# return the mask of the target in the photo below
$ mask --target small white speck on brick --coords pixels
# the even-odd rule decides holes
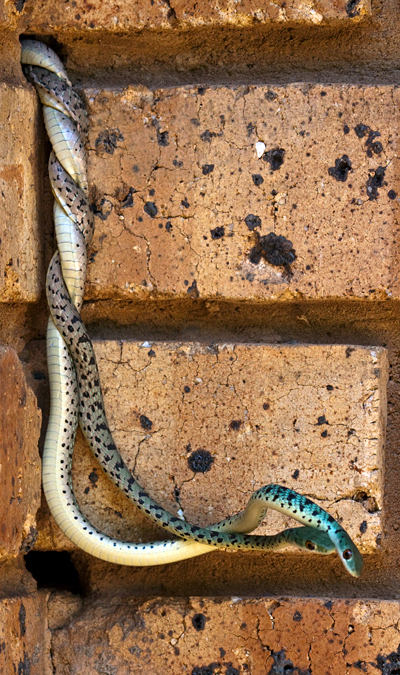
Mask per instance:
[[[257,158],[261,158],[266,148],[265,143],[258,141],[255,145],[256,150]]]
[[[151,348],[152,344],[147,341],[146,341],[141,344],[141,348]]]

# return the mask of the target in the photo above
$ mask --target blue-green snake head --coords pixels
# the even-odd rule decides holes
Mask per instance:
[[[360,576],[363,566],[363,559],[357,547],[346,532],[342,531],[339,537],[339,546],[337,547],[337,551],[346,569],[352,576],[357,578]]]
[[[327,533],[324,532],[313,527],[303,526],[286,531],[291,533],[291,540],[303,549],[323,555],[327,555],[336,551],[336,548]]]

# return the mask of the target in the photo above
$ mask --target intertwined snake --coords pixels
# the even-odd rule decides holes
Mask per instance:
[[[244,511],[217,524],[202,528],[187,523],[158,505],[141,487],[125,465],[114,443],[105,414],[98,370],[92,345],[79,314],[82,305],[87,261],[86,251],[93,235],[93,220],[88,203],[86,166],[83,139],[87,129],[87,117],[79,97],[73,90],[62,63],[55,53],[44,44],[33,40],[23,40],[21,60],[27,77],[36,87],[42,102],[45,124],[53,148],[49,162],[49,174],[54,197],[54,218],[58,249],[51,260],[46,279],[46,290],[51,315],[47,330],[47,348],[51,398],[50,416],[44,447],[42,475],[44,492],[51,512],[62,531],[80,548],[107,561],[127,565],[154,565],[181,560],[210,552],[214,547],[261,550],[273,550],[291,544],[319,553],[329,553],[336,549],[348,572],[359,577],[363,563],[360,553],[345,530],[325,511],[310,500],[290,489],[272,484],[256,490]],[[116,540],[100,532],[82,514],[74,496],[71,479],[71,465],[78,420],[84,435],[104,471],[122,492],[155,522],[180,538],[172,540],[142,544]],[[261,523],[268,507],[290,516],[304,525],[272,536],[247,535]]]

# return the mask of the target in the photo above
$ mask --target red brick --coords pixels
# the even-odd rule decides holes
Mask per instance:
[[[371,13],[370,0],[360,0],[353,10],[349,10],[347,0],[318,0],[308,4],[297,0],[276,3],[271,0],[259,0],[256,6],[249,0],[241,0],[235,3],[230,0],[203,0],[199,2],[179,0],[171,5],[160,0],[150,3],[145,3],[139,0],[127,4],[118,0],[94,0],[90,3],[80,0],[73,2],[40,0],[25,9],[21,14],[21,22],[27,30],[46,33],[71,29],[90,31],[129,32],[146,28],[158,29],[199,27],[200,26],[251,26],[257,23],[272,23],[299,22],[311,24],[319,24],[334,20],[358,21]]]
[[[16,557],[21,551],[26,552],[34,543],[36,538],[36,513],[40,503],[40,462],[38,446],[41,416],[36,404],[36,398],[26,382],[22,366],[14,350],[10,348],[0,347],[0,470],[1,497],[0,502],[0,559]]]
[[[272,300],[347,298],[383,299],[400,296],[400,282],[397,268],[399,235],[398,220],[397,110],[399,94],[395,87],[293,85],[285,87],[183,88],[152,91],[133,87],[121,91],[86,90],[91,126],[88,151],[91,188],[98,215],[87,289],[88,299],[185,298],[265,299]],[[289,269],[271,264],[262,256],[256,264],[249,259],[259,236],[271,233],[291,240],[297,257]],[[346,155],[352,166],[346,173],[346,161],[338,174],[335,166]],[[264,143],[264,158],[257,158],[256,143]],[[271,167],[268,152],[279,150]]]
[[[39,204],[41,191],[40,178],[39,107],[34,89],[10,86],[0,82],[0,240],[0,302],[38,302],[42,287],[42,240],[41,236],[42,222],[39,208],[43,208],[43,202]]]
[[[180,509],[187,520],[203,526],[218,521],[244,507],[254,490],[271,482],[287,485],[309,496],[339,519],[365,553],[373,551],[382,532],[382,455],[386,410],[387,355],[382,348],[339,346],[204,345],[193,343],[149,343],[100,341],[95,343],[109,420],[118,447],[140,483],[162,505],[175,512]],[[73,480],[79,503],[92,522],[106,532],[129,540],[160,538],[160,534],[105,477],[85,444],[79,441],[74,456]],[[71,547],[48,516],[41,520],[38,547],[43,549]],[[207,473],[196,473],[189,467],[188,459],[201,449],[210,453],[212,463]],[[266,525],[261,526],[260,533],[276,532],[294,523],[269,510]]]
[[[399,602],[374,600],[333,600],[298,598],[288,599],[275,598],[244,600],[239,598],[225,599],[175,599],[161,598],[143,602],[118,597],[103,605],[89,604],[84,613],[53,636],[55,675],[87,675],[109,668],[121,674],[156,675],[185,673],[192,674],[234,675],[245,673],[252,675],[270,675],[274,673],[315,673],[319,675],[357,675],[361,672],[370,675],[380,672],[393,672],[400,663]]]
[[[47,628],[46,611],[47,593],[41,592],[26,596],[5,598],[0,600],[0,673],[6,675],[16,674],[21,675],[52,675],[49,647],[49,635]]]

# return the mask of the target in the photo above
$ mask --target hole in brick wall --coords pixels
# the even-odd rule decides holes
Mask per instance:
[[[33,551],[24,556],[26,567],[37,582],[38,588],[42,588],[56,590],[65,590],[75,594],[80,594],[82,590],[80,585],[78,572],[74,566],[69,553],[65,552],[43,552]]]

